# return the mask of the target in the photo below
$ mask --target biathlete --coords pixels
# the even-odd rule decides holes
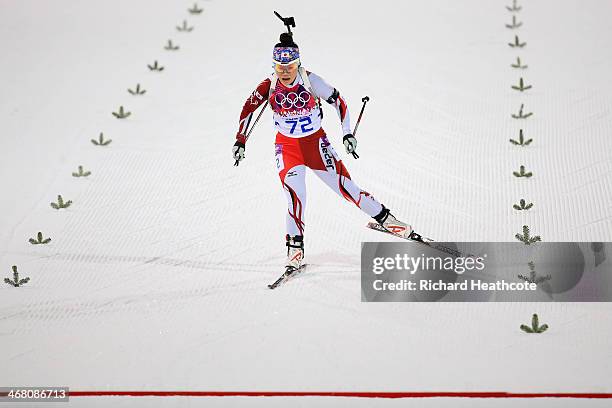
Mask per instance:
[[[274,125],[276,129],[275,151],[276,167],[287,198],[288,206],[286,225],[287,267],[299,269],[304,261],[304,246],[306,195],[305,176],[306,168],[310,168],[320,179],[339,195],[354,204],[369,216],[373,218],[388,231],[406,239],[412,231],[411,226],[398,220],[387,208],[355,183],[341,160],[331,145],[321,125],[323,113],[320,104],[321,99],[334,106],[338,114],[344,135],[343,143],[348,154],[355,153],[357,141],[351,132],[348,108],[345,100],[338,91],[317,75],[304,69],[301,64],[299,50],[290,33],[283,33],[273,50],[274,73],[259,84],[246,101],[240,115],[239,126],[232,152],[237,163],[245,157],[246,132],[256,109],[267,101],[273,111]]]

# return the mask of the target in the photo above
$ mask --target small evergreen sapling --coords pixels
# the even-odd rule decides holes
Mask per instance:
[[[164,49],[172,51],[175,51],[179,49],[180,47],[177,45],[175,45],[171,42],[173,41],[169,39],[167,45],[163,47],[165,48]]]
[[[120,106],[118,112],[112,112],[113,116],[114,116],[119,119],[123,119],[129,117],[131,114],[131,112],[128,112],[124,111],[124,107],[122,106]]]
[[[183,20],[183,22],[182,26],[176,26],[177,30],[183,32],[190,32],[192,31],[194,27],[193,26],[189,27],[188,28],[187,21],[185,20]]]
[[[508,43],[509,46],[513,48],[522,48],[526,45],[526,41],[521,43],[518,37],[518,35],[515,35],[515,39],[514,43]]]
[[[508,6],[506,6],[507,10],[511,12],[518,12],[523,8],[517,5],[517,0],[513,0],[513,4],[512,7]]]
[[[521,165],[519,171],[519,172],[514,171],[513,174],[516,177],[523,177],[528,178],[532,177],[533,173],[531,172],[525,172],[525,166],[523,165]]]
[[[49,238],[43,239],[43,236],[42,232],[39,231],[37,234],[37,239],[31,238],[29,240],[30,243],[34,245],[44,244],[48,244],[51,240],[51,238]]]
[[[518,115],[512,114],[512,118],[519,119],[525,119],[529,117],[534,114],[532,112],[525,114],[523,114],[524,104],[521,104]]]
[[[519,85],[518,86],[514,85],[513,84],[512,89],[517,90],[521,92],[532,88],[532,86],[530,85],[525,86],[524,83],[524,81],[522,77],[520,77]]]
[[[524,138],[523,131],[524,130],[520,129],[519,134],[519,140],[517,141],[511,138],[512,139],[509,139],[510,142],[515,145],[526,146],[530,144],[533,140],[531,138],[525,141]]]
[[[518,56],[515,64],[511,64],[511,67],[519,69],[525,69],[529,66],[525,65],[522,65],[521,60]]]
[[[13,275],[13,280],[6,278],[5,277],[4,282],[11,285],[15,287],[18,287],[23,285],[27,283],[30,279],[31,278],[27,277],[23,279],[19,279],[19,276],[16,265],[12,265]]]
[[[147,92],[146,91],[146,90],[140,88],[140,84],[138,83],[135,89],[136,90],[128,89],[128,92],[133,95],[142,95]]]
[[[92,174],[91,173],[90,171],[84,171],[82,165],[79,165],[78,168],[78,172],[73,172],[72,175],[74,177],[87,177]],[[92,139],[92,140],[94,143],[94,145],[96,141]],[[107,142],[110,143],[110,141]]]
[[[514,29],[519,28],[522,24],[522,22],[518,22],[518,24],[516,20],[516,15],[513,15],[512,18],[512,24],[506,24],[506,27],[510,29]]]
[[[65,208],[68,208],[72,203],[71,199],[66,202],[64,202],[62,197],[63,196],[59,195],[57,197],[58,202],[57,203],[53,202],[50,203],[51,207],[57,210]]]
[[[513,207],[516,210],[528,210],[533,207],[533,203],[526,204],[526,200],[522,199],[520,200],[520,204],[514,204]]]
[[[202,8],[198,8],[198,7],[197,3],[194,3],[194,6],[192,8],[188,9],[189,13],[196,15],[201,13],[203,10]]]
[[[533,314],[531,327],[530,327],[526,325],[522,325],[521,324],[520,329],[527,333],[542,333],[548,329],[548,325],[546,324],[545,324],[541,326],[539,324],[538,314]]]
[[[155,59],[154,64],[147,64],[147,67],[152,71],[158,71],[160,72],[164,70],[164,67],[159,65],[157,59],[156,61]]]
[[[530,275],[531,276],[527,277],[521,274],[517,277],[529,283],[533,283],[538,284],[546,281],[552,279],[551,275],[548,275],[544,277],[538,277],[535,270],[535,263],[531,261],[528,264],[528,265],[530,269]]]
[[[112,139],[105,140],[102,131],[99,136],[98,140],[92,139],[91,138],[91,142],[95,145],[104,146],[106,146],[112,142]]]
[[[526,224],[523,227],[523,233],[522,235],[518,233],[515,236],[516,239],[522,242],[526,245],[529,245],[539,241],[541,241],[541,237],[537,236],[531,237],[529,228]]]

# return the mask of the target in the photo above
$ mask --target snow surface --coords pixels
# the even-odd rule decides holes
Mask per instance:
[[[339,123],[327,105],[324,126],[354,179],[419,231],[441,241],[511,241],[525,223],[546,241],[609,241],[612,237],[612,80],[610,2],[533,0],[520,2],[518,35],[528,46],[518,51],[507,46],[516,33],[503,27],[511,22],[510,1],[348,2],[209,1],[197,3],[206,10],[199,17],[187,14],[192,2],[138,0],[105,2],[5,0],[0,2],[0,183],[0,278],[12,276],[11,265],[32,280],[20,289],[3,284],[0,296],[0,385],[68,386],[73,390],[329,391],[405,391],[612,392],[612,307],[607,303],[374,304],[360,302],[359,254],[361,242],[394,240],[364,227],[368,217],[330,192],[315,176],[308,179],[306,254],[311,266],[303,276],[275,292],[265,287],[278,276],[284,259],[284,216],[287,205],[273,164],[273,132],[270,112],[263,116],[247,145],[246,159],[236,168],[230,155],[239,112],[247,95],[270,71],[270,51],[282,29],[272,10],[297,17],[296,37],[304,65],[334,85],[347,98],[354,125],[364,94],[372,98],[358,132],[360,160],[354,160],[343,153]],[[368,400],[333,398],[198,398],[74,397],[69,406],[416,406],[421,407],[610,406],[606,400]],[[526,335],[517,329],[536,311],[551,329],[543,335]],[[521,127],[534,143],[525,149],[509,144]],[[32,246],[27,240],[39,231],[53,239],[49,245]],[[511,206],[521,198],[536,203],[532,211],[517,213]],[[523,94],[510,89],[522,75],[534,88]],[[60,194],[73,205],[57,212],[48,204]],[[523,122],[511,118],[522,102],[533,116]],[[535,177],[519,180],[511,175],[522,163]],[[104,148],[90,143],[100,132],[114,141]],[[122,104],[133,114],[121,121],[111,115]],[[79,164],[93,172],[89,178],[72,178]],[[174,30],[185,18],[195,29],[189,34]],[[518,55],[529,68],[522,73],[510,67]],[[126,93],[139,82],[148,92],[138,97]],[[145,68],[155,59],[166,68],[161,74]],[[170,38],[181,48],[173,53],[162,48]]]

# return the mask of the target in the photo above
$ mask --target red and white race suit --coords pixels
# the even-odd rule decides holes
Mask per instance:
[[[288,200],[288,213],[286,217],[287,235],[304,235],[305,224],[304,219],[306,203],[305,170],[307,166],[336,193],[353,203],[371,217],[378,215],[383,207],[373,196],[356,185],[329,141],[321,125],[322,112],[316,98],[327,101],[335,107],[341,122],[343,134],[351,133],[348,109],[343,97],[320,77],[311,72],[305,71],[312,88],[312,93],[299,73],[291,86],[285,86],[274,76],[261,82],[245,102],[240,116],[239,129],[236,139],[246,144],[246,132],[255,111],[267,99],[273,111],[274,124],[277,131],[275,143],[275,151],[276,167]],[[270,92],[271,80],[277,81],[273,91]]]

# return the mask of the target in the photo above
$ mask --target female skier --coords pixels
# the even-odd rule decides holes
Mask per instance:
[[[274,124],[277,131],[275,143],[276,166],[288,201],[288,212],[286,222],[287,267],[299,269],[304,259],[304,214],[306,202],[305,167],[309,168],[335,192],[354,204],[384,227],[387,231],[405,238],[409,236],[412,230],[411,226],[396,219],[385,206],[380,203],[370,194],[357,186],[330,143],[321,125],[323,113],[320,104],[320,98],[334,106],[339,116],[344,135],[343,143],[348,154],[355,152],[357,141],[351,132],[347,104],[339,92],[314,73],[307,71],[301,66],[298,46],[289,33],[283,33],[273,50],[274,74],[261,82],[246,101],[241,112],[238,131],[232,151],[235,160],[239,161],[244,158],[247,128],[255,110],[267,100],[273,111]]]

